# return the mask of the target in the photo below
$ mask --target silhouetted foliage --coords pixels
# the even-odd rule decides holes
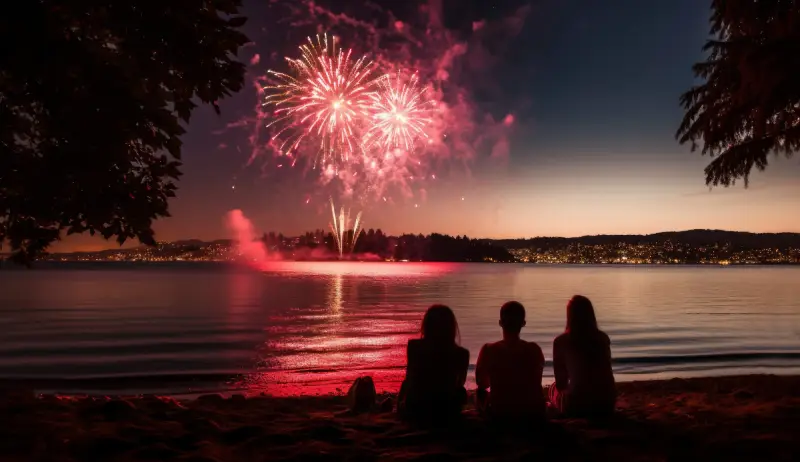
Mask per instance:
[[[452,262],[482,262],[486,261],[503,262],[512,262],[516,259],[503,247],[495,245],[492,241],[472,239],[465,237],[455,237],[433,233],[429,236],[408,234],[397,237],[390,237],[383,234],[381,230],[361,230],[353,252],[355,258],[374,258],[417,261]],[[262,238],[269,251],[282,253],[285,258],[299,257],[308,258],[306,253],[297,251],[303,248],[313,249],[322,246],[328,250],[328,256],[317,255],[317,257],[337,259],[338,253],[332,233],[325,234],[318,230],[314,233],[306,233],[296,238],[285,238],[280,234],[276,236],[274,232],[265,233]],[[345,234],[345,241],[350,242],[353,230],[347,230]],[[349,259],[350,253],[348,249],[345,253]]]
[[[365,240],[364,248],[375,249],[369,252],[385,258],[392,258],[396,260],[452,262],[481,262],[485,261],[506,262],[512,262],[516,260],[505,248],[492,244],[490,241],[455,237],[434,233],[428,236],[408,234],[396,238],[396,242],[392,244],[389,239],[370,242],[370,233],[363,236]]]
[[[743,178],[746,186],[752,168],[766,169],[769,153],[782,153],[789,158],[800,146],[800,23],[800,2],[793,0],[712,0],[711,33],[715,38],[708,41],[704,48],[708,53],[707,61],[694,65],[694,74],[706,81],[682,95],[681,102],[686,112],[676,136],[681,143],[691,142],[693,151],[702,142],[702,153],[717,157],[705,169],[707,184],[731,186],[738,179]]]
[[[92,2],[31,0],[23,2],[0,16],[0,41],[5,44],[0,65],[0,243],[9,242],[16,261],[27,263],[60,236],[61,232],[99,234],[108,239],[115,237],[120,244],[133,237],[146,244],[154,245],[153,219],[168,216],[168,198],[174,197],[180,170],[182,124],[187,123],[198,102],[212,105],[218,113],[217,100],[243,88],[245,66],[234,58],[239,48],[249,40],[238,30],[246,19],[237,15],[241,0],[213,0],[185,3],[167,2]]]

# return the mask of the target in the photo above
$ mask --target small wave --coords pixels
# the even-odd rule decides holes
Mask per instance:
[[[695,355],[670,355],[614,358],[612,362],[615,364],[625,365],[646,364],[669,364],[692,363],[729,363],[759,360],[800,360],[800,352],[739,352],[737,353],[715,353]]]
[[[186,357],[199,354],[218,355],[220,351],[231,352],[250,352],[256,339],[233,340],[194,337],[165,339],[148,339],[137,341],[116,341],[109,339],[102,341],[86,341],[73,344],[62,342],[31,344],[20,343],[0,348],[0,364],[10,361],[25,362],[33,361],[58,363],[68,359],[92,361],[106,361],[134,359],[152,357],[147,355]]]
[[[702,363],[688,364],[678,364],[649,368],[645,366],[630,367],[626,366],[614,366],[614,373],[618,376],[642,376],[667,378],[680,377],[697,377],[708,376],[748,374],[797,374],[800,368],[797,364],[768,361],[760,361],[756,363],[743,362],[733,363],[719,363],[711,365]]]
[[[634,370],[637,365],[643,366],[664,365],[662,366],[675,365],[712,363],[716,364],[737,363],[757,361],[800,361],[800,352],[743,352],[739,353],[726,353],[695,355],[671,355],[649,356],[637,356],[635,357],[627,356],[612,358],[612,365],[629,366],[634,366],[629,370]],[[545,367],[552,369],[553,364],[552,360],[545,360]],[[475,364],[470,364],[467,370],[474,372],[475,368]],[[648,373],[653,372],[653,368],[647,368]]]
[[[723,316],[763,316],[767,317],[778,316],[800,316],[796,313],[778,312],[686,312],[685,315],[700,315]]]
[[[62,377],[42,376],[15,376],[0,378],[0,388],[24,388],[36,390],[44,393],[110,393],[141,394],[148,393],[171,394],[191,392],[196,393],[230,389],[229,383],[242,373],[233,371],[205,372],[172,373],[162,374],[157,373],[135,374],[114,374],[99,376]]]
[[[321,368],[317,369],[294,369],[289,372],[296,373],[309,373],[313,374],[332,373],[339,372],[340,370],[339,369],[325,368]]]

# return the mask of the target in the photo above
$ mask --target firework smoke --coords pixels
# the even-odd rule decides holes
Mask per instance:
[[[248,264],[255,265],[267,260],[267,252],[263,243],[257,237],[252,224],[244,215],[240,209],[229,211],[226,217],[226,224],[233,236],[234,243],[240,256],[244,257]]]

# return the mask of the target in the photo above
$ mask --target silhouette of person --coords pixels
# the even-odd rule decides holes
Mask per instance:
[[[535,343],[520,339],[520,331],[526,324],[524,307],[520,302],[510,301],[501,306],[499,324],[502,328],[503,339],[497,342],[484,345],[480,351],[476,367],[477,396],[479,409],[491,418],[500,420],[513,419],[539,419],[544,417],[545,403],[541,382],[544,364],[544,358],[541,348]]]
[[[469,351],[459,345],[459,330],[455,315],[449,307],[442,305],[433,305],[426,312],[422,322],[420,339],[413,339],[408,342],[406,376],[401,388],[398,399],[398,411],[405,417],[420,419],[435,419],[451,417],[459,415],[467,397],[465,385],[469,360]]]
[[[615,382],[611,363],[610,340],[607,334],[599,330],[593,305],[589,299],[580,295],[574,295],[567,305],[567,320],[565,332],[555,338],[553,345],[553,358],[555,382],[549,389],[550,404],[563,414],[578,417],[585,417],[606,415],[613,412],[616,400]]]

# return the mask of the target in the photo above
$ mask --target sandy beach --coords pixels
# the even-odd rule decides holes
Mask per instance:
[[[446,429],[420,429],[401,422],[391,412],[349,416],[344,396],[282,398],[206,395],[190,400],[150,396],[125,398],[36,396],[32,393],[4,392],[2,398],[3,432],[0,441],[0,461],[96,461],[175,460],[196,462],[282,460],[546,460],[722,460],[750,460],[781,461],[800,460],[800,376],[747,376],[619,383],[618,413],[611,421],[553,420],[543,429],[523,429],[513,433],[489,426],[468,408],[461,423]]]

